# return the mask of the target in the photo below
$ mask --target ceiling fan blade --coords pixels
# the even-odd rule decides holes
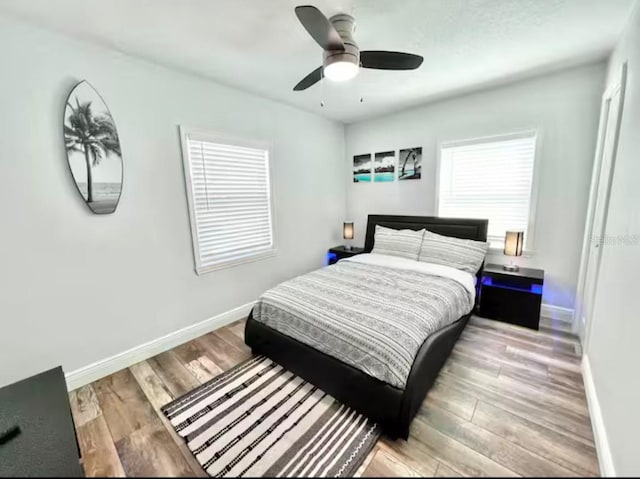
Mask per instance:
[[[301,91],[306,89],[310,87],[322,79],[322,71],[323,67],[321,66],[316,69],[309,74],[296,85],[293,90],[296,91]]]
[[[344,44],[339,34],[329,20],[315,6],[297,6],[295,10],[296,15],[303,26],[315,41],[325,50],[345,50]]]
[[[361,66],[365,68],[387,70],[410,70],[417,69],[423,63],[423,57],[416,55],[402,52],[382,51],[360,51],[360,58]]]

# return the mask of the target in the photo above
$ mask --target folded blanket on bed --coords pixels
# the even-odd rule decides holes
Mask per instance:
[[[353,257],[282,283],[264,293],[258,301],[253,311],[254,319],[278,331],[400,389],[404,388],[418,350],[430,334],[455,321],[472,309],[475,297],[474,278],[471,274],[443,266],[375,254],[366,254]]]

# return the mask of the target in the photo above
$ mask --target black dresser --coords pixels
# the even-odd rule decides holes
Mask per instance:
[[[66,384],[62,368],[59,367],[7,386],[0,389],[0,434],[18,425],[20,432],[11,436],[0,445],[0,477],[22,476],[73,477],[84,477],[83,471],[80,461],[80,454],[71,413]]]
[[[484,317],[514,324],[538,330],[539,324],[544,278],[544,271],[539,269],[521,268],[517,271],[510,271],[504,270],[502,265],[492,264],[486,264],[483,270],[480,292],[480,297],[478,315]]]

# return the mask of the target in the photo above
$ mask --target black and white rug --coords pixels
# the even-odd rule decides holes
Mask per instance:
[[[353,475],[380,436],[380,428],[361,414],[339,403],[329,395],[263,356],[257,356],[246,361],[163,407],[163,411],[179,435],[185,438],[188,446],[208,474],[215,477],[232,476],[285,476],[345,477]]]

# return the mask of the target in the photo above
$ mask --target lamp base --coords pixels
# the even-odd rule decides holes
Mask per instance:
[[[506,271],[516,272],[520,269],[518,265],[514,264],[511,264],[507,265],[503,265],[503,269]]]
[[[349,251],[353,250],[352,249],[352,246],[350,245],[344,245],[344,250]]]

